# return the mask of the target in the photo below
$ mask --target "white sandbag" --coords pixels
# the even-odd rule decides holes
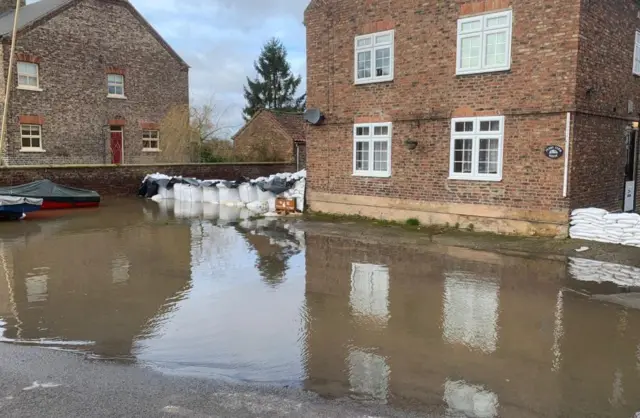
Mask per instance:
[[[269,207],[268,202],[253,201],[253,202],[248,203],[246,208],[255,214],[259,214],[261,215],[269,211]]]
[[[257,200],[263,202],[267,202],[271,200],[276,198],[276,196],[273,192],[267,191],[263,191],[259,188],[257,188],[258,197]]]
[[[608,214],[604,216],[604,219],[612,219],[617,221],[622,220],[629,220],[636,221],[636,222],[640,221],[640,215],[633,213],[616,213],[614,214]]]
[[[183,200],[187,200],[193,202],[197,202],[202,203],[203,199],[203,189],[199,186],[188,185],[186,191],[185,196],[187,197]]]
[[[270,211],[266,213],[263,216],[267,218],[272,218],[281,216],[276,212],[274,211]]]
[[[217,187],[213,186],[214,187],[203,187],[203,202],[208,203],[214,204],[218,204],[220,201],[219,194],[219,190]]]
[[[247,204],[254,201],[259,200],[258,193],[258,188],[256,185],[249,183],[244,183],[239,186],[239,191],[240,199],[243,203]]]
[[[220,203],[225,205],[232,206],[241,206],[242,204],[238,188],[228,188],[223,184],[221,183],[216,186],[219,190],[219,195]]]
[[[158,189],[158,195],[163,199],[167,199],[169,200],[174,199],[174,188],[170,189],[170,190],[166,187],[160,186]]]
[[[634,226],[638,225],[639,222],[635,220],[629,219],[619,219],[621,220],[617,220],[617,223],[621,225],[630,226]]]
[[[219,222],[224,224],[225,223],[229,223],[238,221],[240,216],[241,208],[237,206],[221,205],[220,208]]]
[[[268,208],[269,208],[268,212],[276,212],[276,198],[273,198],[268,201]]]
[[[183,185],[179,183],[175,183],[177,184],[174,184],[174,199],[177,200],[182,200],[181,196],[182,194],[182,189]]]
[[[577,209],[572,212],[572,216],[578,215],[581,214],[587,214],[597,216],[604,216],[608,214],[608,211],[604,210],[605,209],[591,208],[586,208],[582,209]]]
[[[152,196],[151,199],[152,200],[156,202],[158,202],[164,200],[166,200],[159,194]]]
[[[220,214],[220,205],[215,203],[206,202],[202,204],[202,212],[203,218],[208,219],[218,219]]]
[[[572,215],[571,220],[576,221],[593,222],[604,223],[602,224],[607,223],[607,221],[604,217],[586,214],[582,214],[574,216],[573,217]]]

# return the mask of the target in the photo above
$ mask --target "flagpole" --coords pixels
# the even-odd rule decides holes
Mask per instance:
[[[13,69],[15,61],[15,52],[17,36],[18,22],[20,8],[22,0],[16,0],[16,5],[15,9],[13,26],[8,73],[7,77],[2,120],[2,125],[0,131],[0,166],[6,166],[7,164],[4,151],[4,144],[6,136],[9,100],[12,84]]]

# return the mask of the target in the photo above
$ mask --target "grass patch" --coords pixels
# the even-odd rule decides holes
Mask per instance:
[[[411,218],[406,220],[405,225],[408,226],[415,227],[419,227],[421,224],[419,220],[415,218]]]

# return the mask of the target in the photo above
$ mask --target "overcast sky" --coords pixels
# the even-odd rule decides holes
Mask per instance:
[[[280,38],[287,48],[293,72],[305,76],[305,33],[303,23],[303,11],[307,4],[305,0],[130,0],[191,67],[191,96],[195,103],[208,102],[213,96],[221,111],[226,110],[224,123],[236,127],[242,126],[243,86],[247,76],[254,77],[253,61],[257,58],[263,44],[273,36]]]
[[[244,102],[242,91],[247,76],[254,77],[253,61],[257,58],[263,44],[273,36],[280,38],[287,48],[293,72],[305,76],[305,33],[303,23],[303,12],[308,0],[129,0],[133,4],[191,67],[190,74],[191,99],[195,103],[204,103],[214,98],[219,108],[225,111],[224,124],[237,128],[243,124],[242,113]],[[307,85],[305,79],[301,86]]]

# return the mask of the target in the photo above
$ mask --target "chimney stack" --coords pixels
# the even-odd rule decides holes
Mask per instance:
[[[0,0],[0,15],[13,11],[15,9],[16,1],[17,0]],[[26,0],[20,0],[21,7],[24,7],[26,4]]]

